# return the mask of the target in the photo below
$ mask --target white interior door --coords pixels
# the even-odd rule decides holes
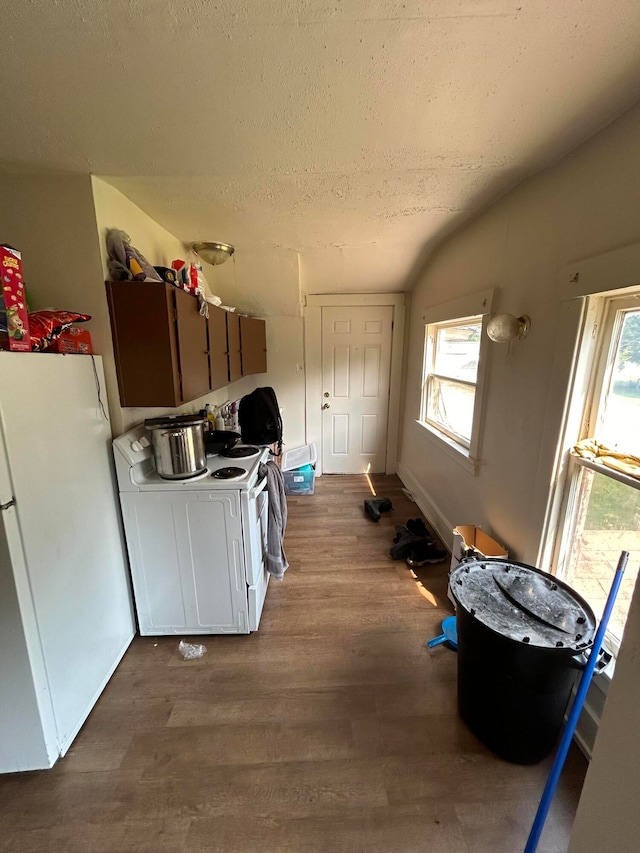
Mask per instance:
[[[393,310],[392,306],[373,306],[369,307],[322,307],[322,362],[323,396],[321,402],[323,418],[322,423],[323,473],[383,473],[385,469]]]

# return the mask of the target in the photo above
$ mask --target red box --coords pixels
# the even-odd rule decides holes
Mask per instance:
[[[14,351],[31,351],[31,343],[28,320],[21,259],[21,253],[14,248],[4,245],[0,245],[0,270],[2,277],[2,296],[0,300],[0,347]]]
[[[92,341],[90,332],[83,328],[71,326],[63,332],[51,345],[46,351],[60,353],[89,354],[93,353]]]

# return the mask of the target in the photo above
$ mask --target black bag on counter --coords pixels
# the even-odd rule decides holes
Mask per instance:
[[[272,387],[262,387],[241,398],[238,413],[242,441],[247,444],[266,445],[277,443],[276,457],[282,454],[282,421],[276,396]]]

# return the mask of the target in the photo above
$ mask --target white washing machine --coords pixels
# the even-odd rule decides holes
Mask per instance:
[[[265,478],[259,479],[259,466],[269,455],[268,448],[252,448],[241,458],[207,457],[207,472],[186,480],[164,480],[156,472],[150,438],[145,427],[141,424],[113,440],[114,455],[139,626],[141,635],[248,633],[258,628],[269,579],[266,569],[266,547],[268,498]]]

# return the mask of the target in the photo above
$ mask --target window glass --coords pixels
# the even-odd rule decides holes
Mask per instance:
[[[640,564],[640,491],[602,474],[585,468],[581,472],[576,504],[575,525],[570,549],[565,564],[564,576],[568,583],[590,603],[597,617],[601,617],[621,551],[628,550],[630,557],[608,630],[619,645]]]
[[[575,456],[565,488],[565,516],[559,527],[556,571],[590,603],[597,616],[601,616],[621,551],[629,551],[630,558],[607,633],[612,649],[617,651],[622,635],[640,562],[640,483],[632,478],[625,479],[603,463],[596,472]],[[638,306],[639,293],[617,297],[594,297],[593,306],[599,318],[583,341],[583,351],[590,352],[591,396],[586,400],[581,432],[574,440],[592,439],[621,455],[640,455],[640,310]]]
[[[425,353],[425,369],[424,373],[421,418],[427,424],[466,449],[471,447],[481,341],[482,317],[473,317],[426,326]]]
[[[624,312],[618,343],[614,354],[610,381],[606,389],[602,403],[601,425],[599,431],[598,440],[607,447],[620,450],[628,454],[640,455],[640,310]]]
[[[473,418],[475,395],[475,386],[461,384],[431,375],[429,382],[427,410],[427,420],[434,422],[453,436],[463,440],[466,445],[470,442]]]
[[[437,327],[434,366],[434,373],[452,378],[459,379],[474,383],[476,382],[479,357],[481,324],[480,320],[459,325]]]

